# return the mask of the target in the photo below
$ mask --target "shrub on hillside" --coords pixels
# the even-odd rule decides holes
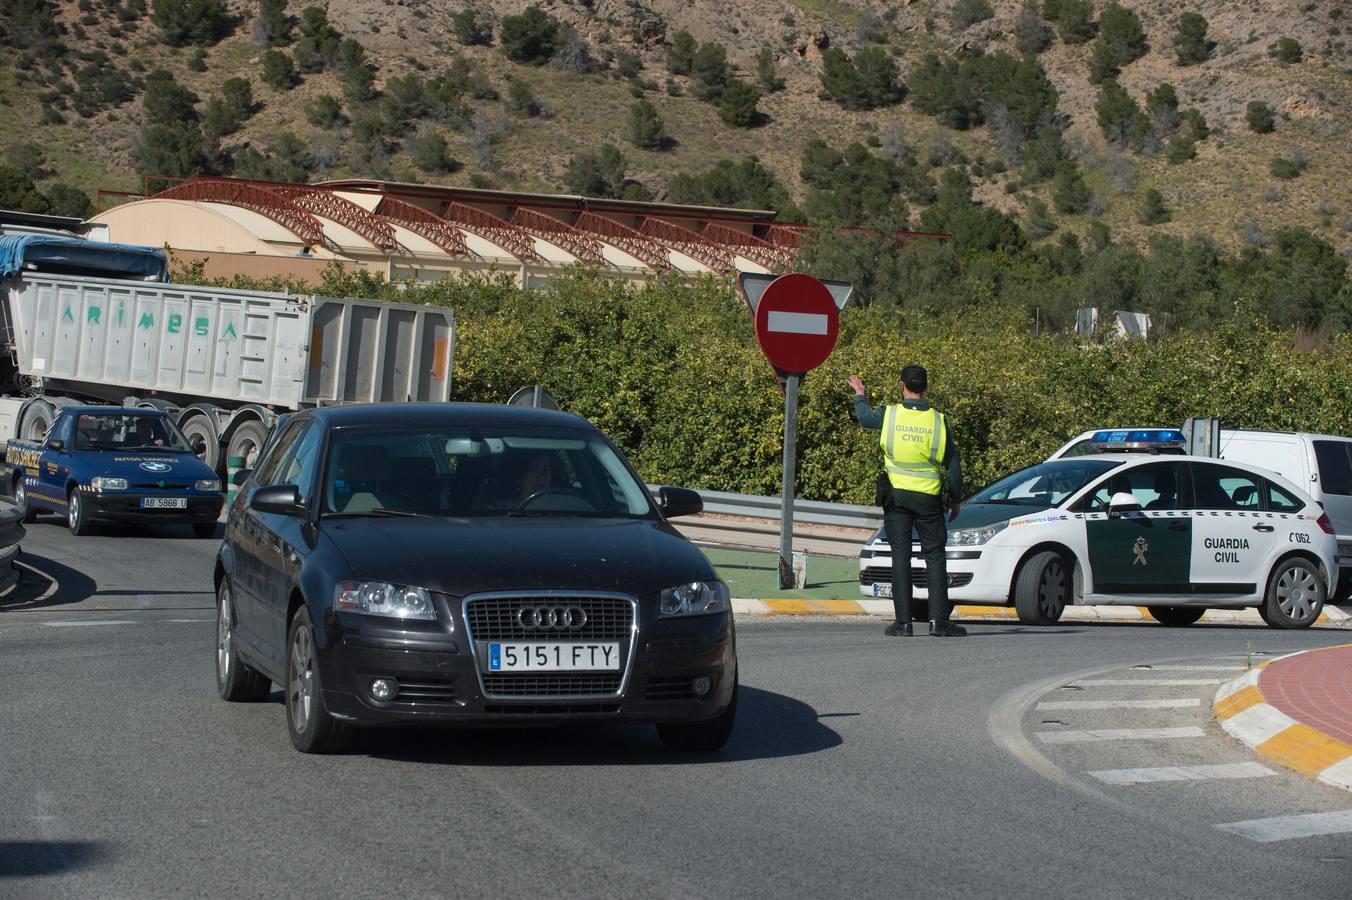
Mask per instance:
[[[954,28],[961,30],[994,17],[994,11],[986,0],[956,0],[950,12],[950,19]]]
[[[690,75],[696,50],[696,41],[688,31],[682,30],[674,34],[671,46],[667,49],[667,68],[674,75]]]
[[[758,53],[756,59],[756,78],[757,86],[764,95],[781,91],[785,88],[785,81],[776,74],[773,52],[768,48],[762,48]]]
[[[1158,190],[1152,188],[1147,191],[1139,217],[1139,221],[1145,225],[1150,226],[1170,221],[1172,213],[1165,203],[1163,196]]]
[[[691,91],[697,98],[708,101],[716,100],[720,95],[731,74],[724,46],[716,42],[707,42],[699,45],[692,58],[690,73],[693,80]]]
[[[275,90],[284,91],[290,90],[297,82],[295,68],[290,57],[285,53],[275,50],[268,50],[262,56],[262,81]]]
[[[486,46],[491,44],[493,24],[491,13],[482,13],[470,8],[451,15],[452,30],[461,44],[468,46]]]
[[[1166,154],[1167,161],[1172,164],[1180,164],[1194,159],[1196,155],[1196,143],[1190,138],[1181,135],[1177,135],[1169,139]]]
[[[0,165],[0,208],[22,212],[44,214],[51,213],[51,200],[37,189],[32,178],[27,174],[12,166]]]
[[[413,164],[425,173],[432,174],[442,174],[453,171],[459,167],[458,163],[451,157],[445,137],[432,128],[422,128],[408,140],[408,151]]]
[[[1149,122],[1137,103],[1115,80],[1109,79],[1102,83],[1095,107],[1097,121],[1106,139],[1115,146],[1131,146],[1139,148],[1145,135],[1149,130]]]
[[[1016,18],[1014,28],[1015,46],[1021,54],[1039,54],[1048,48],[1052,39],[1052,32],[1044,23],[1038,8],[1038,0],[1024,0],[1024,4]]]
[[[178,46],[189,44],[208,45],[214,44],[228,33],[231,21],[222,0],[153,0],[152,20],[167,43]]]
[[[1093,39],[1096,32],[1096,24],[1093,17],[1093,7],[1090,0],[1057,0],[1054,4],[1055,16],[1049,18],[1056,22],[1058,34],[1067,45],[1083,44]],[[1047,5],[1044,1],[1044,16]]]
[[[1199,12],[1187,11],[1180,16],[1172,42],[1175,52],[1178,65],[1183,66],[1195,65],[1205,61],[1209,58],[1216,43],[1207,38],[1208,22]]]
[[[286,10],[287,0],[261,0],[258,12],[254,19],[252,30],[255,41],[259,46],[268,47],[283,46],[291,42],[292,21]]]
[[[1307,161],[1299,154],[1293,154],[1293,158],[1274,157],[1270,164],[1270,171],[1273,176],[1285,180],[1291,180],[1301,175],[1307,166]]]
[[[308,73],[320,72],[336,62],[342,40],[341,36],[328,21],[325,11],[321,8],[312,6],[303,10],[299,25],[300,37],[293,50],[295,63],[301,72]]]
[[[94,214],[94,206],[88,194],[76,187],[63,183],[53,183],[45,192],[50,202],[50,214],[82,219],[86,219]]]
[[[1058,212],[1065,214],[1076,214],[1088,211],[1090,204],[1090,192],[1084,180],[1079,164],[1073,160],[1066,159],[1058,164],[1052,188],[1053,202]]]
[[[892,105],[901,99],[904,91],[899,83],[899,72],[895,63],[886,51],[878,47],[865,47],[852,60],[843,50],[828,47],[823,53],[823,69],[819,76],[824,90],[833,100],[846,109],[860,110]]]
[[[718,104],[720,118],[725,124],[739,128],[748,128],[757,121],[759,95],[755,87],[740,79],[732,78],[727,82],[719,99]]]
[[[662,149],[667,140],[664,124],[655,106],[649,101],[641,100],[630,106],[624,138],[638,148],[651,150]]]
[[[1275,127],[1275,118],[1271,107],[1263,101],[1249,101],[1246,110],[1246,121],[1252,131],[1262,134],[1274,131]]]
[[[558,20],[546,13],[538,5],[530,5],[521,15],[505,16],[500,20],[499,39],[504,54],[514,62],[533,65],[543,65],[553,57],[558,47],[560,25]]]
[[[1269,48],[1268,55],[1286,64],[1293,64],[1301,62],[1303,57],[1303,51],[1299,41],[1289,37],[1283,37],[1278,40]]]
[[[737,162],[723,158],[703,173],[676,173],[670,178],[668,198],[671,202],[693,205],[734,207],[779,211],[779,221],[799,221],[801,214],[790,198],[788,191],[772,172],[752,155]]]

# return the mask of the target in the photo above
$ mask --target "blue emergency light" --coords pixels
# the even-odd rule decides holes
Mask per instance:
[[[1186,446],[1186,438],[1182,431],[1177,429],[1133,429],[1131,430],[1106,430],[1095,432],[1091,440],[1091,445],[1101,451],[1178,451]]]

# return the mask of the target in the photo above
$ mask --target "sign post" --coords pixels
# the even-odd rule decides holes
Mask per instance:
[[[785,425],[781,495],[781,524],[778,572],[780,590],[794,587],[792,567],[792,534],[796,465],[796,438],[798,394],[802,376],[825,361],[834,348],[838,335],[840,309],[849,295],[850,285],[837,282],[832,287],[806,274],[790,273],[764,283],[769,277],[744,273],[739,279],[739,285],[753,313],[757,338],[762,351],[783,380],[785,399]]]

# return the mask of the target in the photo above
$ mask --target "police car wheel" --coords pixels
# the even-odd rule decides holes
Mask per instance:
[[[1033,556],[1024,563],[1016,579],[1014,592],[1015,608],[1020,623],[1032,625],[1048,625],[1057,622],[1062,614],[1070,596],[1071,575],[1061,554],[1051,551],[1044,551]]]
[[[1151,616],[1160,624],[1171,627],[1183,627],[1191,625],[1200,620],[1205,612],[1205,608],[1186,606],[1149,606],[1147,608]]]
[[[1265,603],[1269,626],[1280,629],[1307,628],[1317,620],[1322,611],[1326,598],[1325,585],[1315,565],[1305,558],[1291,557],[1280,562],[1273,570],[1268,581]]]
[[[28,504],[26,487],[21,478],[15,484],[13,492],[13,497],[15,505],[20,510],[21,520],[24,524],[31,523],[36,519],[37,514],[37,510]]]
[[[217,592],[217,650],[215,660],[215,672],[219,695],[226,701],[239,702],[256,702],[264,699],[270,694],[271,684],[269,679],[240,660],[237,653],[235,638],[236,618],[233,605],[233,597],[229,580],[224,578]]]
[[[78,488],[72,488],[68,498],[68,526],[71,533],[76,536],[86,536],[92,529],[85,505],[81,498],[81,494]]]

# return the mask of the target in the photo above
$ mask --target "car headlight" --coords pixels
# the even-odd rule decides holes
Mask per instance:
[[[220,480],[216,479],[204,479],[194,482],[194,489],[198,491],[213,492],[219,492],[221,488]]]
[[[90,486],[93,491],[98,492],[113,490],[125,490],[128,486],[128,481],[124,478],[97,476],[91,479]]]
[[[436,612],[428,592],[422,588],[372,581],[344,581],[337,585],[335,593],[335,607],[340,610],[370,615],[401,619],[432,620],[436,618]]]
[[[711,614],[726,611],[729,607],[727,586],[719,581],[691,582],[661,591],[659,603],[659,616],[664,617],[672,617]]]
[[[985,544],[1009,525],[1007,520],[978,528],[964,529],[949,532],[947,542],[951,546],[968,546]]]

